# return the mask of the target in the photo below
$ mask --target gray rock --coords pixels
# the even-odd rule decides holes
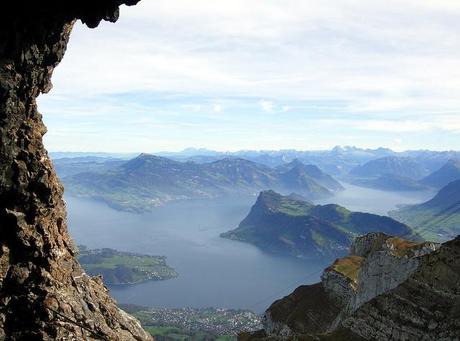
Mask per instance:
[[[142,329],[139,322],[119,309],[100,280],[87,276],[75,259],[75,248],[67,230],[65,205],[63,199],[63,189],[41,140],[46,131],[36,104],[37,95],[50,91],[52,72],[63,57],[72,27],[76,19],[80,19],[90,27],[95,27],[102,20],[116,21],[118,14],[118,7],[122,4],[136,4],[137,0],[103,0],[36,1],[16,0],[3,2],[3,9],[0,13],[0,249],[0,340],[83,340],[87,339],[118,340],[151,340],[150,336]]]

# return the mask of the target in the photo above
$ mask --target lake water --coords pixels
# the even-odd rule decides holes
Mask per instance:
[[[396,210],[399,206],[406,205],[411,205],[427,201],[433,197],[437,192],[431,190],[423,191],[391,192],[357,186],[346,183],[342,183],[345,190],[337,193],[333,198],[330,198],[316,202],[318,204],[336,203],[353,211],[367,212],[382,215],[387,215],[389,211]]]
[[[266,309],[273,301],[288,294],[299,285],[317,282],[322,271],[328,262],[308,261],[274,256],[266,253],[251,245],[219,238],[219,234],[234,228],[247,214],[256,198],[245,198],[228,200],[176,202],[157,209],[150,213],[139,214],[117,211],[99,202],[89,200],[67,197],[67,203],[70,233],[78,244],[84,244],[91,248],[109,247],[117,250],[167,256],[167,262],[179,272],[178,278],[165,281],[151,281],[136,285],[111,288],[111,294],[118,302],[159,307],[217,307],[250,309],[260,313]],[[357,186],[345,185],[347,189],[325,203],[334,202],[355,210],[384,214],[400,204],[410,204],[423,201],[430,197],[432,193],[392,193],[366,189]]]

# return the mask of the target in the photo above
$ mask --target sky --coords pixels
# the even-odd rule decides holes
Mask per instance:
[[[119,21],[115,24],[105,22],[93,30],[77,22],[64,59],[54,72],[52,92],[39,96],[39,108],[48,127],[44,145],[51,151],[145,152],[178,151],[188,147],[197,147],[223,151],[296,149],[301,150],[329,149],[337,145],[351,145],[368,148],[387,147],[397,150],[417,149],[458,150],[460,139],[460,2],[444,0],[395,0],[379,1],[357,0],[142,0],[136,7],[122,7]]]

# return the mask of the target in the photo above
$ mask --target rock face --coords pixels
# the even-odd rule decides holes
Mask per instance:
[[[323,272],[321,283],[300,287],[288,296],[274,303],[265,314],[264,330],[251,334],[241,335],[240,340],[391,340],[460,340],[460,237],[441,245],[428,242],[416,243],[378,233],[371,233],[356,240],[352,247],[350,256],[337,260]]]
[[[139,322],[118,308],[99,278],[88,277],[75,259],[75,249],[67,231],[65,205],[62,198],[63,188],[57,178],[42,142],[46,130],[36,106],[36,96],[51,89],[50,79],[54,68],[63,57],[74,20],[80,19],[90,27],[96,27],[101,20],[115,21],[118,16],[118,7],[124,3],[132,6],[139,0],[109,0],[29,1],[6,1],[5,10],[0,13],[0,248],[0,339],[17,340],[82,340],[87,339],[118,340],[148,340],[152,338],[141,328]]]

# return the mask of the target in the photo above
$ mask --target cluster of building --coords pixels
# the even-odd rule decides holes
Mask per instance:
[[[142,313],[148,313],[150,321],[148,321],[148,325],[159,326],[173,326],[192,333],[197,332],[208,332],[217,335],[236,335],[241,332],[257,330],[262,328],[261,321],[261,317],[250,311],[242,310],[237,310],[218,308],[204,308],[200,309],[188,308],[169,309],[167,308],[150,308]]]

